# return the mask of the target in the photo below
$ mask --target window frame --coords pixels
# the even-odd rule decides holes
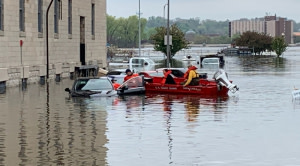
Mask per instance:
[[[91,35],[94,36],[95,36],[95,3],[92,3],[91,6]]]
[[[4,5],[3,0],[0,0],[0,31],[4,31]]]
[[[60,14],[59,16],[60,12],[60,0],[54,0],[54,33],[57,34],[59,33],[59,22]]]
[[[43,0],[38,0],[38,31],[39,33],[43,33]]]
[[[20,32],[25,32],[25,0],[19,0],[19,28]]]
[[[72,34],[72,0],[68,0],[68,34]]]

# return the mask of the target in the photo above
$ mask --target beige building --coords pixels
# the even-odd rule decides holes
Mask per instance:
[[[231,37],[236,34],[243,34],[244,32],[251,31],[260,33],[264,33],[265,31],[265,26],[264,21],[262,21],[259,19],[247,20],[249,19],[240,19],[242,20],[231,21],[230,24],[230,31]]]
[[[291,44],[293,43],[293,22],[288,20],[287,19],[274,16],[267,16],[263,19],[251,19],[253,20],[244,19],[232,21],[229,24],[229,36],[232,37],[236,34],[242,34],[247,31],[257,32],[260,33],[264,33],[274,37],[284,36],[285,38],[286,43]]]
[[[54,0],[49,10],[48,18],[48,44],[49,56],[47,64],[47,56],[46,41],[47,37],[46,30],[46,12],[51,0],[0,0],[0,86],[4,84],[11,86],[19,84],[22,78],[28,79],[27,82],[37,82],[41,78],[46,76],[48,68],[50,78],[58,77],[67,77],[74,72],[74,67],[82,65],[99,65],[99,67],[106,67],[106,0]]]

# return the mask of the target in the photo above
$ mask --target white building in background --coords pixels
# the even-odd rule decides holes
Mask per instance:
[[[49,13],[48,37],[49,41],[49,73],[52,78],[56,76],[65,77],[69,76],[74,71],[74,67],[87,64],[94,65],[99,65],[99,67],[106,67],[106,0],[53,0]],[[0,85],[12,86],[20,83],[21,78],[26,78],[30,82],[38,81],[41,77],[45,77],[47,68],[46,47],[46,14],[47,8],[51,0],[0,0]],[[20,45],[20,41],[24,41],[21,49]]]

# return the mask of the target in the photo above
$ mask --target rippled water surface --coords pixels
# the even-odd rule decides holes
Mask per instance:
[[[209,166],[221,165],[232,166],[251,165],[249,166],[300,165],[300,101],[292,101],[291,91],[296,87],[300,88],[300,48],[289,48],[282,58],[267,56],[258,58],[253,56],[243,57],[226,57],[225,69],[228,73],[231,80],[240,87],[238,94],[231,94],[227,97],[221,97],[203,98],[191,95],[177,95],[151,94],[104,98],[69,98],[64,89],[72,85],[72,80],[64,79],[60,83],[50,82],[48,87],[36,84],[28,85],[27,91],[22,91],[17,87],[7,89],[6,94],[0,94],[0,165],[70,165],[151,166],[155,165],[162,166],[168,165]],[[211,68],[200,68],[200,72],[208,72],[210,78],[215,69]],[[183,62],[184,67],[187,62]]]

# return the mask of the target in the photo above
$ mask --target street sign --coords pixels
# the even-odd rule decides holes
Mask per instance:
[[[169,45],[172,45],[172,37],[173,36],[169,35]],[[165,35],[164,38],[164,45],[167,45],[167,35]]]

